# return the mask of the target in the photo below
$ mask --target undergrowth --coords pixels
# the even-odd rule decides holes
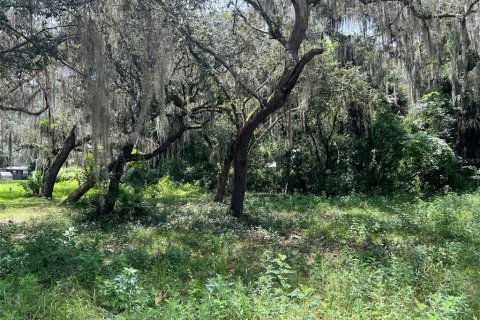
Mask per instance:
[[[23,223],[3,223],[0,227],[0,319],[443,319],[473,319],[480,314],[480,194],[451,194],[426,200],[401,197],[366,197],[358,195],[329,199],[321,197],[250,194],[245,207],[250,219],[242,222],[230,217],[227,206],[211,203],[193,187],[166,186],[164,181],[150,189],[144,197],[155,204],[144,214],[124,223],[82,222],[71,219],[79,212],[64,212]]]

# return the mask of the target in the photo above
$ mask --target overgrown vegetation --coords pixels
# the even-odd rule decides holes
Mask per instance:
[[[479,319],[480,307],[480,0],[7,0],[0,1],[0,319],[470,319]],[[24,178],[21,183],[4,181]]]
[[[152,202],[147,215],[136,215],[132,221],[118,224],[111,221],[85,222],[77,209],[57,210],[54,214],[27,222],[11,224],[3,220],[0,229],[0,318],[5,319],[98,319],[107,318],[130,319],[306,319],[472,319],[480,313],[480,232],[480,194],[451,194],[422,200],[414,197],[367,197],[358,195],[330,198],[300,195],[250,194],[246,205],[247,221],[241,221],[231,217],[227,207],[212,203],[192,187],[179,185],[167,178],[145,191],[144,200]],[[8,206],[25,201],[17,184],[1,184],[1,198],[10,200]],[[9,185],[17,195],[7,195]],[[15,207],[19,215],[28,208]]]

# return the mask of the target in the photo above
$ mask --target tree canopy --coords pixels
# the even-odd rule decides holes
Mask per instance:
[[[165,1],[161,0],[55,1],[35,1],[9,0],[0,2],[0,69],[1,155],[4,166],[28,162],[37,173],[34,193],[50,198],[59,171],[64,165],[81,167],[86,172],[84,182],[68,201],[77,201],[93,185],[103,186],[105,199],[98,215],[115,211],[115,200],[131,171],[156,171],[156,176],[177,175],[180,180],[201,181],[206,188],[216,188],[216,199],[222,202],[226,192],[231,193],[230,209],[235,217],[244,217],[243,204],[246,190],[275,190],[338,194],[354,191],[439,190],[446,187],[457,188],[471,184],[480,153],[480,51],[479,1],[381,0],[305,0]],[[188,174],[182,168],[193,167]]]

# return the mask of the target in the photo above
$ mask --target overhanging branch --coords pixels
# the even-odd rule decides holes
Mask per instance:
[[[413,0],[358,0],[362,3],[366,5],[375,3],[388,2],[394,2],[401,3],[411,11],[414,16],[420,19],[425,20],[439,19],[448,18],[458,18],[460,19],[465,18],[472,14],[476,13],[475,6],[480,3],[480,0],[474,0],[467,8],[465,12],[459,13],[446,12],[444,13],[429,13],[425,10],[420,10],[420,8],[414,4]],[[313,2],[319,2],[314,0],[313,0]]]
[[[194,38],[189,31],[182,29],[183,35],[192,43],[203,51],[209,54],[219,63],[225,68],[226,68],[243,90],[244,90],[250,95],[258,100],[262,104],[264,103],[262,99],[247,85],[244,82],[241,77],[236,71],[233,66],[228,63],[216,52],[212,49],[208,47],[201,42]]]
[[[269,31],[268,32],[271,37],[276,40],[280,43],[285,47],[287,46],[287,41],[281,30],[281,27],[276,23],[273,20],[267,13],[258,1],[252,0],[245,0],[245,2],[251,5],[260,15],[263,19],[267,25]],[[238,8],[237,11],[239,11]]]
[[[49,106],[47,105],[43,108],[37,111],[32,111],[25,108],[9,107],[10,106],[1,105],[0,103],[0,110],[5,111],[21,112],[22,113],[33,116],[38,116],[42,114],[47,110],[48,110]]]

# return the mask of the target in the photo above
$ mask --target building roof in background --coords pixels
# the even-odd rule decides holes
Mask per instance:
[[[4,170],[28,170],[28,167],[26,166],[12,166],[4,168]]]

